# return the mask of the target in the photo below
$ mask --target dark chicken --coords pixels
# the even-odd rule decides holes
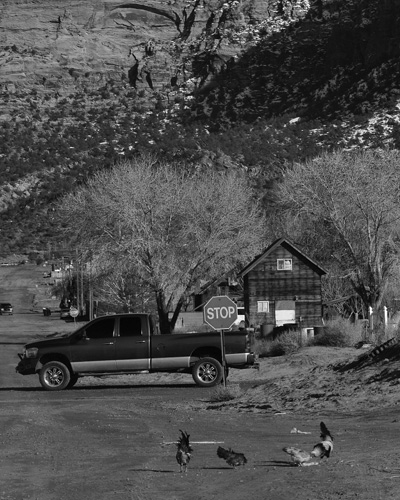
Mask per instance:
[[[187,472],[187,468],[191,458],[191,454],[193,450],[190,444],[189,439],[190,435],[180,430],[181,435],[178,440],[177,445],[176,459],[180,467],[180,472]]]
[[[218,457],[225,459],[225,460],[230,466],[234,467],[247,464],[247,460],[244,454],[235,452],[230,448],[227,450],[221,447],[218,447],[217,452]]]

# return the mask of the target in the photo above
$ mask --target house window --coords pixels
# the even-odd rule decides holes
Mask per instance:
[[[260,313],[269,313],[269,301],[257,301],[257,312]]]
[[[292,259],[277,259],[277,270],[281,271],[292,270]]]

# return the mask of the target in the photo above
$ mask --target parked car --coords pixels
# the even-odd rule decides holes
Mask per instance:
[[[70,312],[70,308],[63,308],[61,309],[60,310],[60,319],[70,319],[71,317]]]
[[[11,304],[9,303],[0,303],[0,315],[7,314],[12,315],[13,313],[13,308]]]

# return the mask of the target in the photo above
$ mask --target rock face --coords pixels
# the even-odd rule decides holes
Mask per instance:
[[[0,88],[8,92],[23,88],[34,88],[44,93],[72,91],[76,86],[96,87],[109,78],[126,80],[133,88],[147,92],[160,92],[160,99],[166,99],[166,90],[183,86],[201,96],[200,113],[215,114],[230,121],[239,119],[252,120],[260,116],[300,111],[313,114],[331,111],[329,101],[345,99],[348,92],[355,93],[358,107],[365,101],[381,80],[380,73],[400,71],[395,62],[400,53],[400,4],[395,0],[227,0],[192,1],[170,0],[135,3],[112,0],[58,1],[8,0],[0,9]],[[367,79],[365,91],[351,86],[361,78]],[[202,97],[211,94],[211,100]]]
[[[131,53],[136,53],[140,60],[147,56],[146,48],[152,40],[152,34],[160,34],[156,44],[171,41],[178,32],[175,25],[166,15],[172,16],[172,12],[161,5],[149,11],[149,5],[132,4],[135,8],[119,8],[120,3],[113,1],[88,0],[84,2],[68,1],[61,2],[55,1],[9,1],[1,8],[0,27],[1,32],[0,39],[1,50],[0,57],[1,70],[0,82],[6,84],[11,82],[18,86],[37,84],[49,87],[61,87],[71,85],[80,77],[95,81],[108,74],[126,74],[134,62]]]
[[[140,88],[151,88],[148,76],[150,72],[153,90],[162,90],[164,86],[190,79],[193,75],[204,81],[231,57],[235,56],[246,47],[253,45],[259,38],[260,25],[265,31],[279,29],[279,22],[284,26],[307,13],[310,2],[297,0],[283,2],[279,1],[251,0],[241,3],[235,0],[229,0],[225,3],[219,0],[184,2],[180,0],[135,3],[110,0],[86,0],[82,2],[67,0],[63,2],[38,0],[34,1],[8,0],[0,9],[0,85],[9,90],[35,85],[44,90],[72,88],[78,80],[94,85],[103,78],[108,76],[129,78],[128,72],[138,62],[138,77],[134,83]],[[277,27],[268,27],[275,19],[279,21]]]

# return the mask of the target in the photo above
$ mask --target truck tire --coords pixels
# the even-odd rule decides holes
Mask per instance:
[[[198,386],[205,387],[212,387],[220,383],[222,379],[223,374],[223,370],[222,366],[220,362],[214,358],[209,357],[205,357],[198,360],[194,365],[192,371],[192,375],[193,379]]]
[[[68,383],[67,389],[71,389],[77,382],[79,378],[78,375],[74,374],[72,374],[70,380],[69,385]]]
[[[45,390],[52,391],[59,391],[67,388],[70,382],[71,378],[71,374],[67,366],[61,362],[57,361],[50,361],[44,365],[41,369],[39,373],[39,380],[42,386]]]

